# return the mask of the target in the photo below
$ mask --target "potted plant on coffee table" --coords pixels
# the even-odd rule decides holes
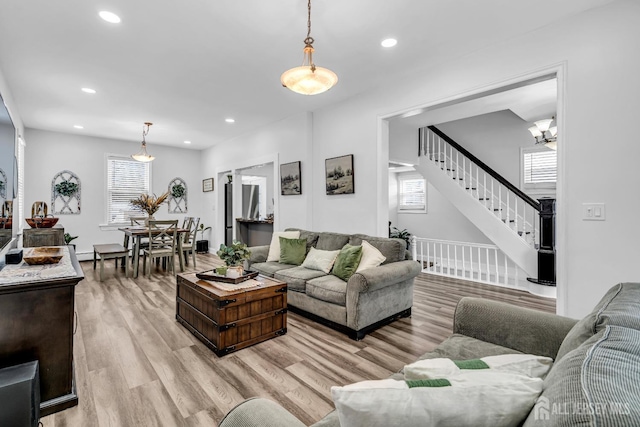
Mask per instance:
[[[225,263],[227,267],[226,274],[227,277],[235,278],[243,275],[244,270],[243,266],[244,260],[250,257],[251,253],[246,244],[234,240],[230,246],[226,246],[225,244],[221,244],[219,249],[216,253]],[[216,272],[220,273],[216,269]]]

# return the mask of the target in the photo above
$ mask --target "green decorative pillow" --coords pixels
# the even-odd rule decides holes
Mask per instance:
[[[279,262],[285,264],[300,265],[304,262],[306,255],[306,249],[307,239],[290,239],[282,237],[279,237],[280,249],[280,258]]]
[[[340,251],[333,267],[332,274],[346,282],[356,270],[362,257],[362,246],[353,246],[347,243]]]

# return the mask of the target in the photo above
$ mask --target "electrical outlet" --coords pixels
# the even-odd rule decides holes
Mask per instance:
[[[605,209],[605,203],[583,203],[583,220],[588,221],[602,221],[606,220]]]

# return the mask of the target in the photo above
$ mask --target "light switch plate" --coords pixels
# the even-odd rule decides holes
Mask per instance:
[[[602,221],[606,220],[606,216],[605,205],[604,203],[583,203],[583,220],[588,221]]]

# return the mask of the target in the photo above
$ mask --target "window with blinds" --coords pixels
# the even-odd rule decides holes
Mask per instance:
[[[536,149],[531,149],[523,150],[523,184],[527,187],[536,187],[541,185],[554,186],[556,182],[557,172],[557,153],[555,150],[534,148]]]
[[[399,212],[418,212],[422,213],[426,212],[426,181],[422,178],[400,178],[399,182],[398,209]]]
[[[141,212],[134,209],[130,204],[130,200],[136,198],[144,193],[150,194],[150,163],[139,162],[127,157],[109,155],[107,158],[107,224],[113,225],[128,224],[130,216],[140,216]]]

